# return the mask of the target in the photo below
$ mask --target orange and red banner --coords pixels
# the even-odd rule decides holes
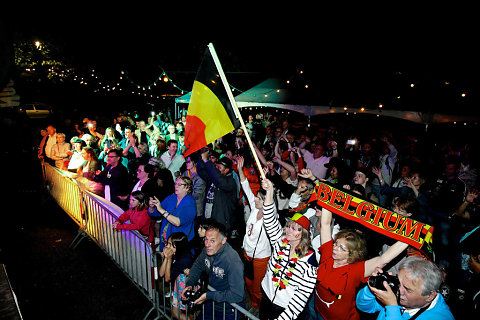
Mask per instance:
[[[339,189],[323,181],[317,184],[313,194],[309,201],[317,201],[317,204],[330,211],[347,219],[361,224],[370,229],[386,236],[406,243],[430,256],[433,252],[431,247],[432,243],[433,227],[429,225],[398,214],[390,210],[384,208],[375,203],[358,197],[353,193]]]

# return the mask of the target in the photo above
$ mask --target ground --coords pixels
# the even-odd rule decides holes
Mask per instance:
[[[27,153],[21,156],[21,161],[7,162],[7,166],[10,170],[5,170],[4,183],[13,186],[4,192],[0,240],[0,263],[5,265],[12,286],[18,300],[20,310],[24,319],[142,319],[151,307],[148,300],[127,278],[96,244],[88,240],[83,240],[74,250],[68,246],[77,234],[78,227],[48,195],[42,187],[39,163]],[[15,168],[23,168],[23,170],[12,170]]]

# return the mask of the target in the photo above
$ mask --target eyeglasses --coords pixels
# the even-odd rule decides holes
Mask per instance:
[[[187,184],[183,183],[175,183],[176,186],[184,186]]]
[[[146,171],[142,170],[138,169],[137,172],[144,172]]]
[[[113,158],[118,157],[120,156],[116,156],[108,155],[107,158]]]
[[[337,243],[339,242],[335,241],[333,245],[333,246],[338,248],[342,251],[346,253],[350,252],[343,246]]]

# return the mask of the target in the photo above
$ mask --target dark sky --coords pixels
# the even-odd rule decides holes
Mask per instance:
[[[148,79],[157,75],[160,67],[170,72],[185,71],[195,74],[207,44],[213,42],[225,72],[251,72],[260,73],[257,78],[280,75],[286,77],[295,75],[297,70],[304,70],[302,77],[313,89],[327,91],[339,99],[341,95],[368,100],[361,96],[378,95],[390,96],[399,91],[398,87],[413,81],[423,85],[416,87],[430,90],[422,93],[424,101],[444,80],[456,88],[449,91],[469,90],[471,99],[479,100],[474,91],[478,91],[479,51],[476,47],[471,20],[448,10],[433,15],[430,11],[397,13],[359,15],[343,15],[342,11],[333,12],[335,17],[330,17],[330,12],[301,8],[279,15],[273,10],[261,11],[254,7],[245,8],[241,11],[234,9],[221,14],[210,11],[206,14],[195,14],[195,10],[173,10],[143,6],[133,10],[118,8],[106,14],[93,10],[77,15],[59,15],[46,19],[41,15],[15,23],[15,30],[28,34],[60,43],[64,49],[65,55],[74,58],[75,63],[95,67],[99,70],[117,72],[121,67],[138,77]],[[249,89],[247,80],[243,89]]]

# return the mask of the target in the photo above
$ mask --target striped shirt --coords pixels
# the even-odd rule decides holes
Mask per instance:
[[[278,319],[296,319],[304,309],[314,288],[316,280],[317,269],[307,261],[314,254],[311,250],[306,256],[296,259],[287,259],[290,255],[290,245],[283,235],[283,230],[277,217],[275,204],[263,206],[264,215],[263,218],[266,231],[269,237],[272,248],[272,255],[270,258],[266,274],[262,282],[262,287],[269,299],[275,304],[285,309]]]

